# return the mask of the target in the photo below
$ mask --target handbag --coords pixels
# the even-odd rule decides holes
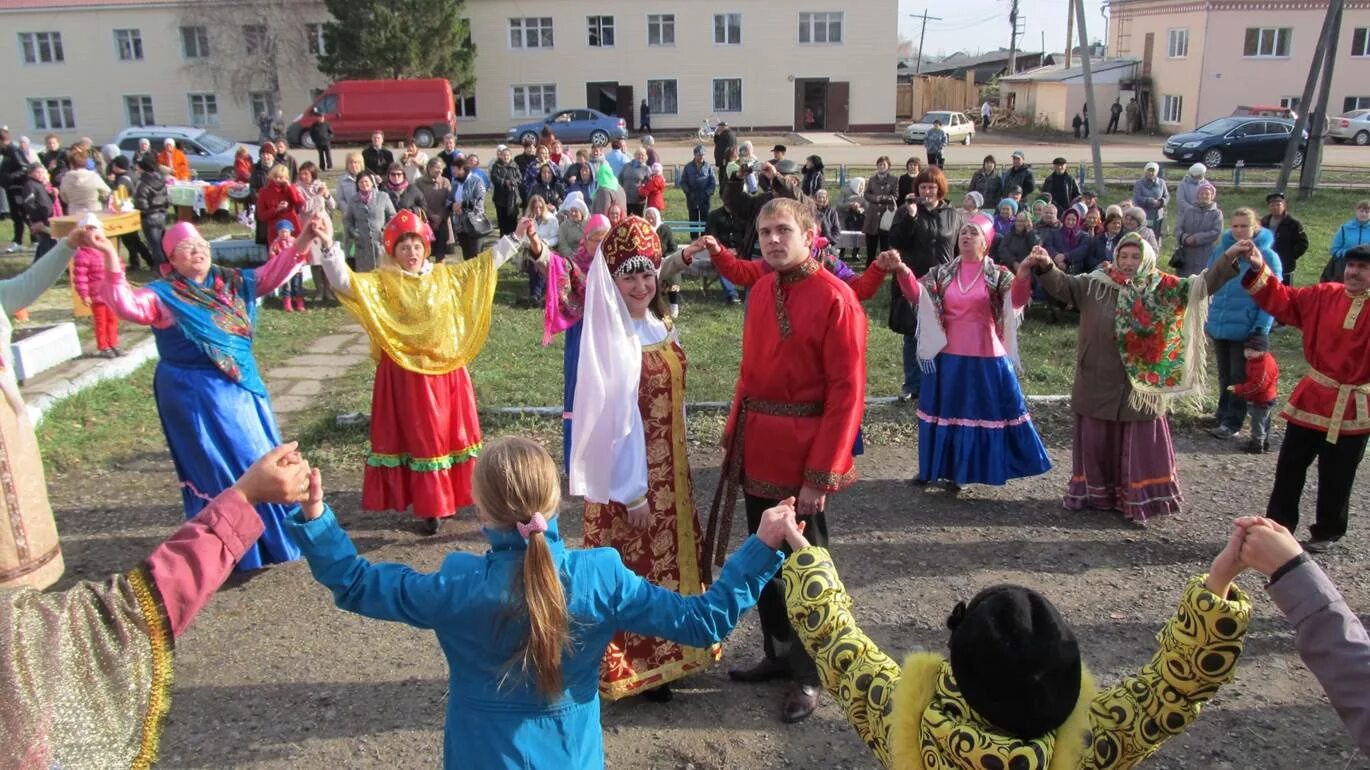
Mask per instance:
[[[1184,258],[1183,247],[1177,247],[1168,262],[1169,267],[1178,270],[1183,268],[1185,262]]]
[[[879,231],[888,231],[892,229],[892,225],[895,214],[894,209],[888,209],[883,211],[879,220]]]
[[[470,231],[478,235],[484,236],[491,232],[492,226],[488,218],[483,212],[477,211],[468,211],[464,213],[467,225]]]

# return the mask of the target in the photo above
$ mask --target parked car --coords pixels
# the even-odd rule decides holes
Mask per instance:
[[[1298,117],[1296,112],[1291,108],[1282,106],[1260,105],[1247,106],[1243,105],[1235,108],[1231,115],[1235,117],[1274,117],[1294,120]]]
[[[948,143],[960,142],[965,145],[971,145],[975,132],[975,121],[958,111],[931,111],[924,114],[920,120],[907,126],[903,135],[905,144],[922,144],[927,132],[933,127],[933,121],[940,121],[943,129],[948,135]]]
[[[1370,109],[1357,109],[1329,119],[1327,136],[1335,142],[1340,143],[1351,141],[1360,146],[1370,144]]]
[[[512,126],[506,134],[510,144],[520,143],[526,138],[537,140],[544,126],[549,127],[558,139],[564,142],[587,142],[598,145],[606,145],[613,139],[627,139],[628,133],[625,119],[608,115],[593,109],[577,108],[557,111],[540,120]]]
[[[1192,132],[1177,134],[1168,138],[1163,147],[1163,154],[1172,161],[1184,164],[1198,161],[1211,168],[1233,164],[1240,160],[1252,165],[1281,163],[1294,126],[1294,120],[1262,117],[1223,117],[1210,122]],[[1295,158],[1295,168],[1302,164],[1307,138],[1305,130]]]
[[[234,164],[238,143],[212,133],[202,128],[187,126],[152,126],[125,128],[112,141],[126,157],[132,159],[141,139],[148,139],[153,152],[161,152],[166,138],[172,138],[186,155],[190,168],[198,178],[206,180],[232,179],[234,175]],[[258,147],[248,144],[247,148],[255,163],[258,156]]]
[[[336,82],[319,94],[308,108],[291,123],[286,132],[287,142],[292,146],[314,148],[309,130],[318,120],[318,115],[325,115],[332,128],[334,142],[367,142],[374,131],[384,131],[389,142],[411,137],[419,147],[433,147],[446,133],[455,133],[457,129],[453,91],[448,79],[368,80],[345,80]]]

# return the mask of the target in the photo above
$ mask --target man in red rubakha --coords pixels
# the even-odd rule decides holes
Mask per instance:
[[[852,448],[864,412],[867,326],[864,311],[853,291],[811,257],[816,231],[812,210],[800,201],[773,198],[758,213],[757,231],[764,262],[742,260],[708,236],[686,248],[686,258],[707,250],[719,274],[742,285],[750,285],[739,376],[724,440],[725,460],[705,539],[705,556],[723,557],[738,486],[744,492],[749,531],[754,532],[764,511],[787,498],[796,498],[797,514],[811,542],[827,542],[826,505],[828,496],[855,481]],[[777,577],[763,590],[758,605],[766,657],[753,668],[728,672],[733,679],[750,683],[790,677],[796,684],[786,697],[781,717],[788,722],[802,721],[814,711],[820,689],[817,669],[788,624],[782,586]]]

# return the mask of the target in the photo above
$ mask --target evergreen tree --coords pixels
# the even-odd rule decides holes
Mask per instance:
[[[476,51],[470,37],[469,21],[464,16],[465,0],[323,0],[334,20],[325,25],[326,53],[320,54],[318,65],[321,72],[336,79],[447,78],[455,88],[469,88],[473,81],[472,69]]]

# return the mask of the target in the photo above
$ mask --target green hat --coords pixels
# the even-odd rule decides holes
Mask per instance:
[[[600,165],[597,175],[596,181],[599,188],[613,191],[621,188],[611,166],[607,161]]]

